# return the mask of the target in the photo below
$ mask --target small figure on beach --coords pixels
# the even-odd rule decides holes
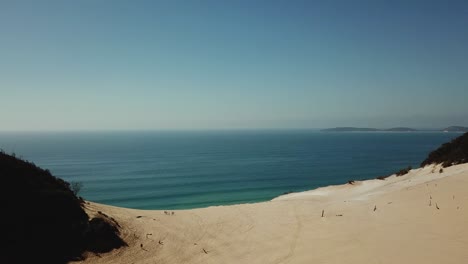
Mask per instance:
[[[143,244],[140,244],[140,248],[145,251],[149,251],[147,250],[144,248],[143,249]]]
[[[375,204],[373,212],[374,210],[375,212],[377,208]]]

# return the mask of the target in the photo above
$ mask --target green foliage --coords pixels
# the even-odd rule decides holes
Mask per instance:
[[[396,176],[402,176],[407,174],[412,168],[413,167],[409,166],[407,167],[403,169],[402,169],[396,173]]]
[[[448,167],[454,165],[468,162],[468,132],[447,143],[443,144],[443,145],[429,154],[426,160],[424,160],[421,164],[422,167],[427,165],[434,164],[442,164],[443,167]]]
[[[390,176],[391,175],[386,175],[388,176],[380,176],[376,177],[376,179],[383,180],[384,180]]]
[[[113,218],[106,215],[101,212],[98,217],[92,218],[89,224],[88,234],[86,238],[87,249],[91,251],[96,253],[100,253],[109,252],[110,250],[118,248],[126,244],[119,236],[119,231],[118,229],[119,225]]]
[[[83,186],[83,183],[81,182],[72,181],[71,183],[70,181],[70,188],[72,192],[73,192],[75,196],[79,196],[78,195],[81,190]]]
[[[91,228],[88,217],[83,208],[83,201],[77,197],[70,187],[70,184],[61,179],[55,177],[47,170],[42,169],[33,164],[0,151],[0,177],[2,181],[2,189],[0,196],[2,202],[2,224],[4,228],[2,232],[2,238],[4,242],[2,257],[2,263],[65,263],[71,260],[80,259],[84,251],[89,249],[88,241],[90,237],[101,240],[108,240],[108,233],[100,233],[95,231],[104,230],[112,230],[118,237],[118,230],[104,227],[99,229]],[[120,246],[125,244],[121,239]]]

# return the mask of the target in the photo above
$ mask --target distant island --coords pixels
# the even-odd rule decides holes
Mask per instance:
[[[417,131],[419,130],[407,127],[394,127],[396,128],[385,129],[381,131],[385,131],[400,132],[412,132]]]
[[[452,126],[442,129],[422,129],[420,130],[408,127],[397,127],[385,129],[372,128],[350,127],[339,127],[323,129],[320,131],[327,132],[411,132],[422,131],[445,132],[468,132],[468,127],[458,126]]]
[[[329,128],[321,130],[321,131],[328,132],[386,132],[384,131],[393,132],[410,132],[419,131],[417,130],[412,128],[404,127],[398,127],[386,129],[369,128],[349,127],[337,127],[335,128]]]

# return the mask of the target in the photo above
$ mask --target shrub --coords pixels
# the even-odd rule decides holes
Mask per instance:
[[[61,179],[52,176],[50,172],[42,169],[31,163],[0,152],[0,174],[3,189],[0,193],[0,199],[3,203],[3,214],[8,217],[2,217],[3,226],[2,237],[4,242],[2,259],[4,263],[65,263],[71,260],[77,260],[82,258],[82,253],[87,250],[93,224],[90,224],[88,216],[82,207],[83,203],[70,188],[70,184]],[[99,240],[105,240],[110,236],[98,236]],[[108,228],[117,235],[116,229]]]
[[[431,152],[425,160],[421,164],[422,167],[427,165],[434,164],[442,164],[443,167],[448,167],[454,165],[468,162],[468,133],[466,133],[454,139],[450,142],[444,144],[435,150]]]
[[[70,184],[70,188],[72,192],[73,192],[75,196],[79,196],[78,195],[81,190],[83,186],[83,183],[82,182],[78,182],[72,181]]]
[[[396,176],[402,176],[408,173],[412,168],[413,167],[409,166],[407,167],[403,169],[402,169],[396,173]]]
[[[378,176],[380,177],[376,177],[376,179],[383,180],[384,180],[388,177],[390,176]]]
[[[104,214],[100,214],[99,216],[92,219],[89,223],[89,227],[87,237],[86,235],[87,249],[96,253],[101,253],[108,252],[119,247],[128,245],[119,237],[118,223],[112,218]]]

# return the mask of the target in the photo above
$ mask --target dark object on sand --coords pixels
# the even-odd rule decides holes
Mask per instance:
[[[402,169],[396,173],[396,176],[402,176],[407,174],[412,168],[413,167],[409,166],[407,167],[403,169]]]
[[[123,246],[128,246],[120,237],[120,233],[118,229],[118,223],[112,218],[104,214],[101,214],[94,218],[89,221],[88,232],[86,238],[87,249],[93,252],[104,253]]]

